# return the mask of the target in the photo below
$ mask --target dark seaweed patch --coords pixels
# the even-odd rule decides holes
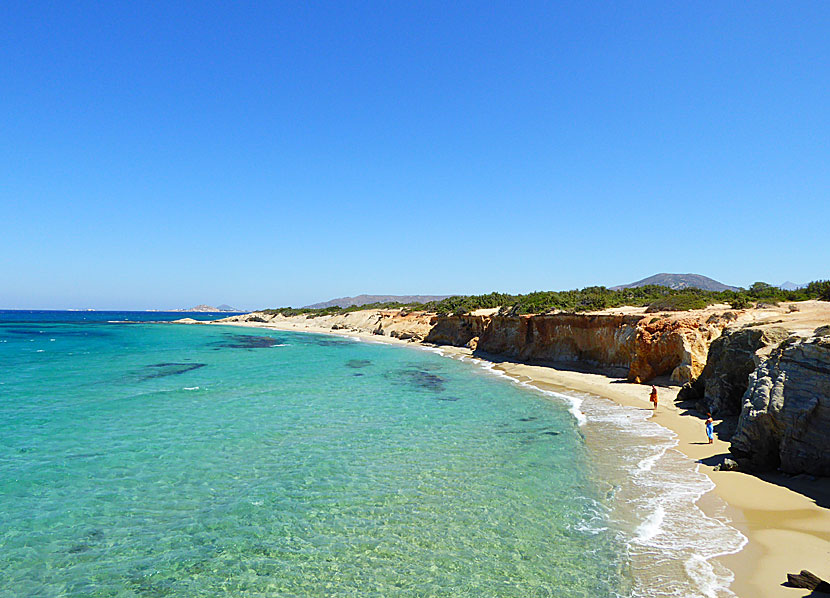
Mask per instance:
[[[245,349],[270,348],[280,344],[284,344],[281,339],[273,337],[267,336],[244,335],[238,334],[225,334],[225,339],[214,344],[221,348],[234,348]]]
[[[64,458],[68,459],[77,459],[92,458],[102,456],[104,456],[104,453],[85,453],[69,455]]]
[[[417,390],[429,393],[431,399],[450,402],[458,401],[462,397],[444,394],[446,390],[447,380],[441,376],[428,370],[433,368],[413,366],[385,373],[384,377],[394,384],[413,387]]]
[[[3,327],[2,332],[7,335],[12,335],[32,337],[45,337],[54,338],[58,337],[71,338],[95,338],[110,337],[112,333],[96,330],[73,328],[62,328],[58,327],[50,328],[46,326],[40,326],[36,328],[32,327]],[[13,339],[13,336],[8,337]]]
[[[152,364],[144,367],[146,372],[142,379],[144,380],[182,374],[208,365],[204,363],[190,363],[162,362],[164,363]]]
[[[330,346],[339,347],[349,346],[354,345],[352,341],[343,340],[335,339],[314,339],[313,343],[319,346],[330,347]]]
[[[415,369],[425,371],[437,371],[442,369],[442,367],[438,365],[430,364],[421,364],[413,362],[406,363],[406,369]]]
[[[100,541],[104,538],[104,533],[101,529],[97,529],[92,531],[86,536],[91,540],[89,541],[96,541],[94,542]]]
[[[87,534],[84,540],[74,545],[68,549],[68,553],[73,554],[78,554],[86,552],[94,548],[94,544],[102,541],[104,537],[103,531],[99,529],[95,529]]]
[[[369,360],[361,359],[352,359],[354,360],[349,360],[346,364],[347,367],[358,369],[358,368],[362,368],[370,366],[373,363]]]
[[[554,435],[558,435],[560,433],[555,431],[550,431],[550,426],[546,427],[534,429],[520,430],[511,430],[497,431],[496,434],[533,434],[538,433]]]
[[[443,392],[445,388],[445,380],[439,376],[423,369],[414,369],[399,370],[400,377],[410,384],[425,390],[437,393]]]

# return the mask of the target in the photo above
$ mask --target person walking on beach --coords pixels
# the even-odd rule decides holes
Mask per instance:
[[[649,399],[653,404],[653,409],[656,413],[658,402],[658,398],[657,391],[656,387],[652,384],[650,397]]]
[[[713,443],[714,434],[713,427],[713,419],[711,413],[707,413],[707,419],[705,423],[705,428],[708,439],[708,443],[711,444]]]

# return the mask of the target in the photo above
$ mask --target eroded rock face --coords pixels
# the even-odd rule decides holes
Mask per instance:
[[[640,316],[601,316],[562,314],[527,316],[493,316],[482,334],[477,348],[489,353],[505,355],[524,361],[555,361],[586,362],[608,367],[628,368],[633,358],[634,343]]]
[[[830,337],[819,333],[809,339],[791,337],[773,350],[767,358],[763,359],[749,377],[749,384],[744,397],[737,430],[732,439],[731,452],[749,469],[761,471],[779,468],[788,473],[808,473],[824,476],[830,475],[830,439],[827,433],[830,428]]]
[[[728,321],[727,319],[710,319],[706,321],[693,317],[676,319],[653,319],[647,322],[643,320],[640,324],[636,341],[637,345],[634,359],[630,365],[629,380],[645,382],[657,376],[670,373],[673,382],[680,384],[692,381],[698,377],[705,365],[710,344],[718,337]]]
[[[429,343],[456,346],[466,346],[476,349],[480,338],[489,322],[490,318],[486,316],[476,316],[470,315],[454,316],[436,316],[433,320],[433,325],[424,340]]]
[[[741,412],[743,396],[747,388],[750,375],[755,369],[760,359],[758,352],[766,348],[783,342],[790,335],[784,328],[750,328],[728,329],[718,338],[711,343],[706,364],[699,376],[692,384],[691,391],[683,391],[683,398],[699,399],[702,403],[701,410],[717,416],[737,415]]]

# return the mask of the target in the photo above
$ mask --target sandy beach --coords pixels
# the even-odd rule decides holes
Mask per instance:
[[[691,413],[675,404],[678,386],[659,385],[659,408],[652,420],[677,434],[677,450],[694,462],[715,483],[713,492],[702,497],[697,505],[708,515],[715,515],[714,495],[726,503],[729,522],[747,537],[749,543],[739,552],[718,559],[735,574],[735,579],[730,588],[740,598],[806,596],[809,591],[785,586],[787,573],[807,569],[825,578],[830,577],[830,498],[830,481],[805,475],[792,477],[777,473],[760,476],[732,471],[716,471],[713,466],[729,454],[729,443],[716,438],[713,444],[706,443],[703,420],[698,414]],[[650,385],[635,384],[603,374],[510,362],[492,356],[495,367],[514,379],[548,390],[573,390],[604,398],[625,406],[647,408]],[[350,330],[332,330],[328,327],[314,325],[312,321],[283,320],[265,323],[247,322],[222,323],[227,325],[339,335],[360,338],[365,341],[410,345],[409,341]],[[442,352],[449,356],[471,356],[472,350],[465,348],[440,346]],[[488,357],[476,354],[480,360]]]

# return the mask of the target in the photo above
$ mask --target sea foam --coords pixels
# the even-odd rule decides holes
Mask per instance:
[[[735,596],[728,588],[734,578],[733,574],[714,559],[742,550],[747,539],[724,518],[706,515],[697,504],[701,497],[715,488],[713,482],[700,471],[700,466],[677,450],[678,440],[676,434],[651,420],[650,414],[641,409],[621,406],[604,399],[592,399],[584,402],[588,418],[604,441],[590,443],[603,467],[615,469],[621,487],[615,496],[612,517],[623,530],[637,583],[636,596],[705,596],[711,598],[723,598]]]

